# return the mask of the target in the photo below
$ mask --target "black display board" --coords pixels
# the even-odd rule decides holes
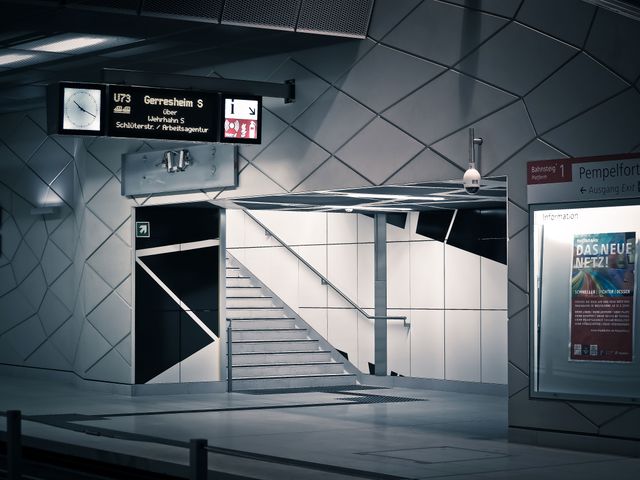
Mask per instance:
[[[164,89],[148,87],[108,85],[107,135],[115,137],[163,139],[171,140],[216,142],[218,138],[218,95],[214,93],[172,89]]]
[[[50,134],[82,135],[218,143],[261,144],[262,97],[258,96],[224,94],[220,92],[124,85],[61,82],[49,85],[47,95],[47,114],[48,130]]]

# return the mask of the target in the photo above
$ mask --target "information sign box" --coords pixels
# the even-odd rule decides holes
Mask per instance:
[[[640,305],[637,280],[640,228],[640,206],[637,200],[606,202],[579,202],[560,204],[532,205],[530,209],[530,311],[531,395],[535,397],[636,403],[640,402],[640,358],[637,350],[640,340],[640,330],[636,324]],[[600,168],[596,162],[589,165]]]
[[[626,154],[597,157],[571,158],[552,160],[532,161],[527,163],[527,198],[529,204],[598,200],[613,200],[629,198],[635,198],[640,196],[640,154]]]
[[[229,95],[223,94],[221,102],[222,103],[221,136],[220,141],[226,143],[257,144],[261,144],[261,118],[262,102],[261,97],[234,95]]]

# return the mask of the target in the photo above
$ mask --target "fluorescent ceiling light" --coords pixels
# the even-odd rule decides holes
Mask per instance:
[[[329,206],[322,207],[331,210],[339,210],[362,211],[376,211],[393,212],[408,211],[412,211],[412,208],[400,207],[396,207],[388,206],[390,207],[374,206],[363,205],[361,206],[356,205],[348,206],[333,205]]]
[[[446,199],[442,197],[428,195],[422,196],[398,195],[388,194],[383,194],[350,192],[345,195],[352,198],[372,199],[391,200],[404,201],[408,200],[435,201],[442,201]]]
[[[0,66],[7,65],[20,62],[34,57],[34,54],[10,53],[12,54],[0,54]]]
[[[79,36],[61,40],[55,40],[51,42],[32,47],[31,50],[58,53],[62,53],[71,51],[75,51],[95,46],[107,42],[108,39],[104,37],[86,36]]]
[[[76,33],[67,33],[26,42],[18,45],[14,45],[12,48],[24,50],[53,53],[71,54],[92,51],[102,50],[129,44],[139,41],[139,39],[127,37]]]

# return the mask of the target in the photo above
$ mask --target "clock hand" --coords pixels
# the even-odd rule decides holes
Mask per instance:
[[[96,118],[96,116],[90,112],[85,109],[79,104],[74,100],[74,102],[78,107],[80,110],[90,115],[95,118]]]

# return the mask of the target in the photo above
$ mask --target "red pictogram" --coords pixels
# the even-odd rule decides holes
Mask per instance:
[[[232,118],[228,119],[225,119],[224,128],[224,138],[234,138],[257,139],[257,124],[255,120],[249,119],[243,119]]]

